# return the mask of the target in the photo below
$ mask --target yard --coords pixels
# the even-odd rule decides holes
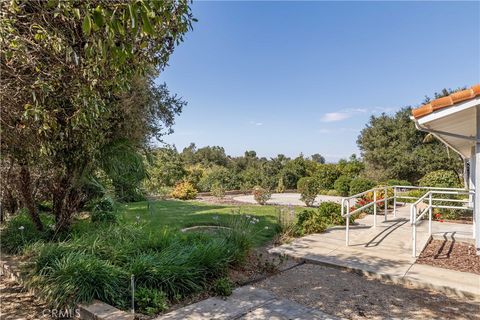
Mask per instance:
[[[188,227],[204,225],[224,225],[234,213],[239,213],[256,217],[259,221],[254,224],[254,243],[258,246],[264,244],[273,238],[276,233],[276,221],[279,207],[275,206],[241,205],[242,206],[208,204],[195,201],[160,200],[156,201],[148,201],[131,203],[122,205],[120,212],[121,217],[128,222],[139,222],[145,224],[144,229],[154,232],[166,227],[177,230]],[[298,212],[304,208],[291,207],[291,210]]]

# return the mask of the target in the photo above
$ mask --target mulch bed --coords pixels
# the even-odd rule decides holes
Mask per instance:
[[[464,272],[468,272],[478,274],[480,274],[480,256],[476,255],[475,245],[466,243],[454,241],[438,240],[431,240],[427,245],[417,260],[417,263]]]

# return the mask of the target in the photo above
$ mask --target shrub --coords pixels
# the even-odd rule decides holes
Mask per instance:
[[[216,279],[213,283],[212,288],[212,292],[216,295],[224,297],[229,296],[232,294],[233,289],[233,285],[229,278],[227,277],[221,277],[223,278]]]
[[[340,196],[339,192],[335,190],[331,189],[333,190],[328,190],[326,193],[326,195],[331,196]]]
[[[343,175],[342,175],[335,181],[334,186],[335,190],[342,196],[348,196],[350,191],[350,184],[352,180],[350,177]]]
[[[171,194],[172,197],[177,199],[186,200],[195,199],[197,195],[197,191],[190,182],[188,182],[184,181],[177,184],[175,186]]]
[[[424,177],[419,180],[419,185],[426,187],[435,187],[454,188],[462,187],[461,186],[459,179],[456,173],[452,171],[448,170],[437,170],[439,171],[434,171],[426,174]]]
[[[284,193],[286,189],[283,181],[283,177],[280,177],[278,181],[277,187],[276,187],[275,191],[278,193]]]
[[[371,180],[363,178],[354,178],[350,183],[350,194],[353,195],[366,191],[373,188],[377,184]]]
[[[36,229],[29,216],[25,213],[21,212],[21,213],[9,220],[1,233],[1,247],[4,252],[15,254],[20,253],[28,245],[48,238],[48,230],[41,232]],[[52,218],[41,213],[40,217],[45,226],[53,223]]]
[[[220,183],[216,183],[212,186],[211,193],[212,195],[217,198],[221,199],[225,197],[225,189]]]
[[[268,190],[259,186],[255,186],[252,191],[252,193],[256,202],[264,206],[271,197],[271,192]]]
[[[334,183],[338,178],[340,176],[340,172],[335,164],[320,164],[317,169],[314,176],[320,188],[329,190],[334,188]]]
[[[311,177],[303,177],[298,180],[297,187],[298,192],[301,194],[301,201],[302,201],[308,206],[312,206],[318,193],[320,188],[319,188],[317,180]]]
[[[334,225],[344,225],[346,220],[341,215],[341,205],[333,202],[322,202],[317,210],[304,210],[298,215],[298,219],[297,224],[300,230],[304,234],[316,233],[323,232],[327,228]],[[353,222],[354,216],[350,217],[350,221]]]
[[[220,166],[215,166],[206,170],[203,175],[198,182],[198,188],[202,191],[211,191],[213,186],[216,184],[220,184],[224,189],[229,190],[234,190],[240,188],[240,180],[238,176],[232,171],[224,167]]]
[[[388,186],[410,186],[412,185],[409,181],[405,180],[393,179],[388,179],[385,184]]]
[[[116,207],[115,203],[113,199],[109,197],[105,197],[96,200],[91,203],[91,214],[90,214],[92,222],[103,222],[112,223],[117,222]]]
[[[152,316],[168,309],[168,302],[165,293],[157,289],[142,287],[138,287],[135,292],[135,302],[136,310],[141,313]]]

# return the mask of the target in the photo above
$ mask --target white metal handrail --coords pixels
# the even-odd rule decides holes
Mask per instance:
[[[346,245],[349,246],[349,234],[350,216],[372,206],[374,207],[373,218],[373,227],[376,227],[377,223],[376,219],[378,203],[384,202],[384,221],[387,221],[388,201],[393,199],[393,216],[396,217],[396,208],[398,199],[411,199],[418,200],[411,207],[423,201],[429,193],[446,194],[453,191],[453,194],[471,194],[472,191],[460,188],[421,187],[413,186],[383,186],[370,189],[366,191],[347,197],[343,197],[341,201],[341,216],[346,219]],[[362,206],[351,211],[351,200],[355,200],[355,204],[359,198],[369,193],[373,193],[373,200]],[[427,193],[419,197],[407,196],[398,193],[406,190],[426,190]],[[465,200],[455,199],[450,199],[432,198],[432,201],[448,201],[460,203],[465,203]],[[464,207],[443,206],[437,205],[431,208],[452,208],[456,209]],[[384,191],[384,198],[377,199],[377,191]],[[389,189],[393,189],[393,196],[389,197],[388,194]],[[410,220],[411,224],[413,221],[413,216],[411,211]]]
[[[411,205],[410,210],[410,221],[412,225],[412,256],[416,258],[416,228],[417,224],[425,215],[428,211],[428,231],[430,237],[432,233],[432,214],[433,208],[453,209],[474,210],[472,206],[470,206],[470,201],[466,199],[433,198],[433,194],[450,195],[469,195],[474,194],[474,191],[464,189],[460,191],[454,191],[448,190],[444,191],[438,190],[432,190],[428,192]],[[434,201],[451,202],[456,203],[467,204],[467,206],[462,205],[462,206],[445,205],[441,204],[434,204]],[[428,205],[423,210],[418,208],[419,204],[422,204],[428,197]]]

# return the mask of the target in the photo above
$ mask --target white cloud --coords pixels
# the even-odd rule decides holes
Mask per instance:
[[[387,113],[391,112],[395,110],[395,108],[385,107],[376,107],[372,108],[350,108],[341,110],[337,112],[325,113],[321,118],[321,122],[333,122],[342,121],[350,118],[358,114],[378,114],[383,112]]]
[[[349,118],[353,116],[353,114],[352,113],[342,112],[334,112],[330,113],[327,113],[322,116],[321,121],[324,122],[332,122],[341,121]]]
[[[261,126],[264,124],[261,122],[250,121],[250,124],[253,125],[257,126]]]

